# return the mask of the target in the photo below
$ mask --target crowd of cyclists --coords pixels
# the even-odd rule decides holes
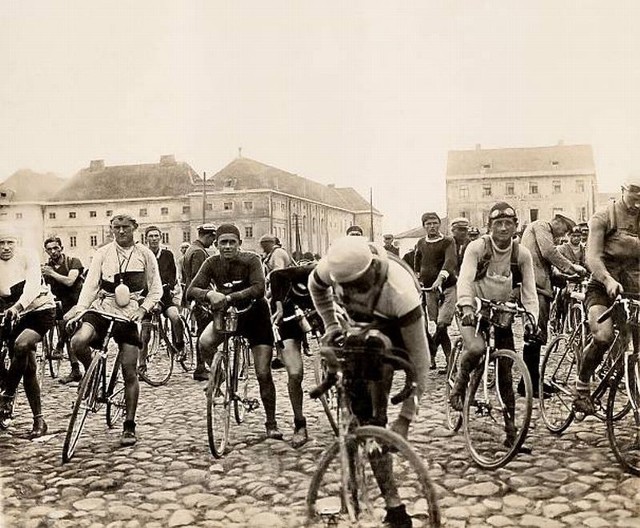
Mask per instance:
[[[391,429],[406,438],[424,393],[429,370],[436,369],[436,354],[441,348],[447,362],[451,355],[450,326],[455,323],[463,341],[463,352],[449,404],[461,411],[471,372],[487,345],[477,327],[476,299],[519,302],[532,317],[524,329],[523,357],[530,375],[535,398],[547,398],[552,389],[539,382],[541,348],[547,342],[550,312],[559,318],[563,312],[565,277],[578,275],[588,280],[584,302],[592,336],[580,362],[574,405],[579,413],[594,413],[589,394],[591,376],[613,339],[612,320],[599,320],[621,292],[640,293],[640,176],[625,180],[620,197],[595,214],[588,223],[578,224],[563,213],[529,223],[522,231],[515,208],[502,201],[490,207],[485,234],[462,217],[450,221],[451,236],[443,234],[442,218],[435,212],[425,212],[420,219],[426,235],[401,259],[392,235],[384,235],[384,246],[368,242],[360,226],[350,226],[345,237],[333,241],[324,257],[305,254],[293,259],[272,234],[260,238],[263,255],[243,250],[240,232],[235,224],[199,225],[195,242],[181,246],[179,257],[160,245],[161,230],[153,225],[145,229],[145,244],[135,241],[137,221],[126,213],[111,217],[112,241],[97,250],[86,272],[78,259],[66,255],[61,240],[54,235],[43,242],[50,259],[40,268],[38,255],[17,244],[18,235],[11,225],[0,225],[0,298],[5,320],[13,322],[10,339],[13,360],[1,379],[0,417],[10,417],[15,394],[21,379],[33,414],[32,439],[47,433],[35,365],[35,352],[39,341],[53,325],[60,325],[62,340],[68,340],[70,372],[59,383],[78,382],[91,359],[91,347],[101,342],[106,331],[105,321],[95,314],[83,314],[89,308],[126,316],[131,323],[116,323],[112,337],[118,346],[124,381],[126,410],[121,445],[136,444],[135,419],[139,393],[138,374],[144,363],[148,338],[143,329],[151,311],[159,306],[173,327],[172,335],[183,336],[179,311],[189,306],[195,319],[197,340],[194,380],[207,381],[212,358],[222,339],[210,316],[231,306],[239,308],[238,331],[249,341],[265,417],[266,437],[283,439],[276,420],[276,394],[271,369],[283,365],[288,375],[288,392],[294,417],[292,445],[297,448],[309,441],[302,391],[305,330],[293,315],[300,309],[315,313],[323,329],[321,344],[334,344],[345,331],[337,312],[342,309],[353,322],[368,323],[388,336],[394,346],[406,350],[416,373],[415,398],[406,399]],[[366,386],[366,395],[353,409],[361,423],[386,426],[388,400],[393,370]],[[411,518],[396,498],[387,503],[385,522],[390,526],[411,526]],[[511,327],[496,330],[498,348],[516,349]],[[66,322],[80,321],[73,335],[66,335]],[[185,347],[178,336],[174,347],[181,352]],[[52,353],[61,356],[63,342]]]

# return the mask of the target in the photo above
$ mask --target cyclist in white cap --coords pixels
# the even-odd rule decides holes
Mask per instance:
[[[363,237],[345,237],[335,241],[310,276],[309,289],[315,306],[323,321],[326,331],[322,342],[330,343],[343,332],[335,313],[334,301],[342,305],[353,320],[371,323],[389,337],[393,345],[407,351],[416,371],[419,397],[426,384],[429,360],[429,351],[420,296],[420,289],[412,272],[403,262],[387,253],[382,247],[370,243]],[[385,373],[381,382],[370,382],[368,389],[380,396],[374,399],[370,394],[361,394],[361,398],[368,401],[366,416],[358,416],[361,422],[384,426],[387,422],[387,406],[391,379]],[[385,523],[390,526],[411,526],[411,520],[400,498],[396,496],[385,496],[387,511]],[[391,428],[406,438],[409,426],[415,415],[414,401],[410,398],[404,402],[399,416]]]

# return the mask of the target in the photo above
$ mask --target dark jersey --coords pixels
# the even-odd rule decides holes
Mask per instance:
[[[81,262],[78,258],[62,255],[59,263],[55,263],[50,260],[46,263],[57,273],[64,276],[68,276],[71,270],[76,269],[79,273],[78,277],[72,286],[67,286],[50,277],[44,277],[45,282],[50,286],[51,291],[54,295],[62,304],[64,308],[69,308],[76,304],[82,287],[82,281],[81,277],[84,268]]]
[[[272,302],[278,301],[282,302],[285,316],[292,314],[296,305],[303,310],[314,308],[307,285],[310,273],[315,269],[315,264],[312,265],[298,266],[271,271],[270,277]]]

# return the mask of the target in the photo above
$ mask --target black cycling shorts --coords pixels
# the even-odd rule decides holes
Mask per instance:
[[[111,338],[118,344],[128,344],[140,348],[142,347],[142,343],[136,323],[124,323],[117,320],[113,327]],[[100,315],[93,313],[87,313],[82,318],[82,322],[90,324],[94,329],[97,335],[90,344],[93,348],[99,348],[103,345],[108,329],[110,321]]]
[[[12,336],[14,340],[26,329],[32,330],[42,337],[55,325],[55,320],[56,312],[55,308],[49,308],[51,309],[38,310],[26,313],[18,321],[12,332]]]

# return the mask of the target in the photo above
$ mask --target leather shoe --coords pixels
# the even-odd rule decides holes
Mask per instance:
[[[48,427],[44,419],[40,416],[35,418],[34,419],[33,428],[29,433],[27,438],[32,439],[38,438],[45,435],[48,431]]]
[[[209,371],[204,368],[196,368],[193,373],[193,379],[197,381],[208,381],[209,377]]]

